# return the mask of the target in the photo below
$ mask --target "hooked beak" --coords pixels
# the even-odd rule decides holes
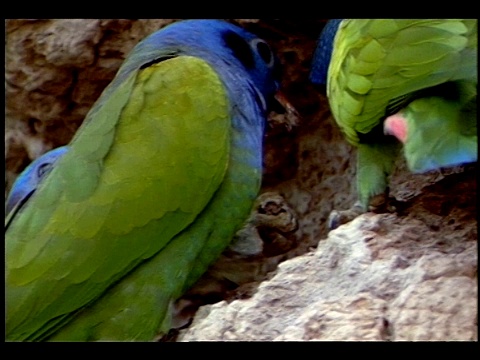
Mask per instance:
[[[300,122],[300,116],[298,112],[291,103],[281,91],[282,90],[278,90],[274,96],[274,102],[272,105],[272,110],[268,117],[268,122],[271,127],[276,127],[282,125],[286,127],[287,131],[291,131],[293,127],[298,126]]]
[[[384,122],[384,135],[392,135],[396,137],[400,141],[405,144],[407,137],[407,127],[406,120],[404,117],[397,113],[386,118]]]

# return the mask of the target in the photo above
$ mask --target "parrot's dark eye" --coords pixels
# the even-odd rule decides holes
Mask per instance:
[[[271,50],[269,45],[264,41],[260,39],[256,39],[252,40],[251,45],[257,51],[260,56],[268,66],[273,66],[274,60],[274,56]]]
[[[236,33],[232,31],[228,31],[224,33],[223,37],[226,44],[233,52],[236,58],[238,58],[246,68],[250,69],[254,67],[255,63],[254,62],[254,58],[251,49],[249,45],[241,36]]]
[[[44,163],[40,165],[37,170],[37,174],[38,178],[41,178],[47,174],[51,169],[52,164],[50,163]]]

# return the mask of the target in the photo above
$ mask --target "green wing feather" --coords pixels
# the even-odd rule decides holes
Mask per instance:
[[[261,172],[247,163],[256,155],[249,151],[236,148],[231,154],[231,164],[222,184],[212,200],[195,222],[177,236],[160,252],[129,274],[91,306],[81,312],[68,324],[52,336],[48,341],[96,341],[121,340],[150,341],[156,336],[167,333],[171,327],[171,304],[203,274],[214,259],[218,257],[231,240],[236,231],[240,228],[251,209],[251,206],[260,186]],[[241,136],[232,132],[233,138]]]
[[[252,147],[247,139],[253,135],[259,142],[262,137],[262,126],[250,127],[248,132],[232,125],[230,132],[231,145],[228,168],[222,183],[210,202],[192,224],[172,239],[169,244],[153,257],[142,264],[129,274],[92,305],[80,312],[73,320],[50,337],[48,341],[86,341],[125,340],[148,341],[167,332],[171,327],[171,304],[200,277],[230,242],[236,232],[242,225],[249,213],[253,202],[259,190],[261,178],[260,154],[261,143]],[[253,101],[253,97],[245,96],[242,101],[250,102],[239,109],[236,105],[239,102],[232,103],[232,123],[238,123],[238,117],[253,117],[261,115]],[[248,109],[249,113],[245,115],[244,110]]]
[[[11,223],[6,232],[6,261],[7,339],[16,340],[40,338],[85,306],[100,296],[109,287],[144,260],[149,258],[167,245],[172,238],[190,225],[208,203],[223,179],[227,168],[229,152],[230,121],[228,103],[224,87],[213,69],[204,61],[191,57],[180,57],[160,62],[126,76],[120,84],[114,81],[89,114],[84,124],[70,144],[71,149],[58,163],[50,175],[29,201],[29,205]]]

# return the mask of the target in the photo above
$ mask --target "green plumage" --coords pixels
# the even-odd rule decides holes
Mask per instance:
[[[404,153],[409,169],[414,172],[419,172],[476,161],[478,157],[477,122],[477,108],[476,83],[469,81],[451,83],[444,91],[449,94],[444,97],[432,96],[415,100],[399,113],[406,119],[407,139],[404,144]],[[387,118],[386,127],[388,122]]]
[[[465,80],[474,85],[476,99],[477,67],[477,20],[431,20],[366,19],[364,20],[343,20],[340,24],[334,40],[332,57],[328,71],[327,92],[331,109],[335,119],[349,142],[358,147],[357,176],[359,199],[363,209],[367,211],[369,202],[372,197],[385,191],[396,156],[401,148],[397,141],[383,137],[382,131],[382,122],[387,116],[400,110],[416,99],[432,95],[427,93],[441,84],[454,83]],[[422,152],[422,145],[418,143],[405,151],[406,158],[413,157],[412,153]],[[447,121],[440,116],[430,115],[418,120],[419,122]],[[441,135],[438,131],[430,134],[428,141]],[[476,136],[470,140],[476,144]],[[443,152],[452,152],[448,147]]]
[[[78,310],[88,304],[136,266],[166,246],[172,238],[190,225],[204,209],[224,179],[229,157],[230,127],[229,105],[224,88],[216,73],[203,60],[184,56],[160,62],[131,75],[108,97],[98,100],[103,106],[94,108],[91,113],[97,117],[94,122],[88,120],[70,145],[71,149],[58,163],[21,215],[6,231],[7,321],[7,334],[9,341],[42,338]],[[180,293],[180,289],[169,290],[157,297]],[[189,272],[187,267],[184,274],[173,274],[185,278]],[[166,274],[164,279],[165,287],[171,274]],[[201,248],[201,242],[190,245]],[[178,268],[173,267],[168,270],[175,272]],[[242,208],[244,215],[250,210]],[[178,259],[188,260],[176,254]]]
[[[212,259],[219,256],[244,220],[258,191],[260,174],[249,166],[240,163],[232,168],[231,174],[244,174],[235,180],[228,174],[213,200],[191,226],[180,234],[151,260],[140,266],[139,270],[129,275],[92,306],[82,312],[69,324],[56,333],[50,341],[72,341],[125,339],[145,341],[151,339],[156,335],[166,333],[170,328],[170,307],[173,301],[192,285],[206,270]],[[246,161],[254,155],[247,152],[237,154],[238,160]],[[131,313],[148,315],[132,317]],[[164,309],[164,313],[158,316],[159,309]],[[140,299],[132,302],[132,298]],[[159,318],[163,321],[158,323]]]
[[[186,20],[174,23],[152,34],[137,45],[125,60],[115,77],[92,108],[70,144],[62,151],[53,152],[42,160],[57,159],[50,173],[43,177],[29,171],[21,175],[10,207],[19,204],[6,223],[6,340],[14,341],[152,341],[171,329],[172,305],[207,269],[229,244],[248,216],[260,186],[262,173],[262,143],[268,106],[278,88],[275,58],[264,41],[235,25],[219,20]]]

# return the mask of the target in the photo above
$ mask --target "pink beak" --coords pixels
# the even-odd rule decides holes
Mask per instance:
[[[398,113],[386,118],[384,122],[384,133],[387,135],[392,135],[394,136],[403,143],[405,143],[407,139],[408,131],[407,126],[406,119]]]

